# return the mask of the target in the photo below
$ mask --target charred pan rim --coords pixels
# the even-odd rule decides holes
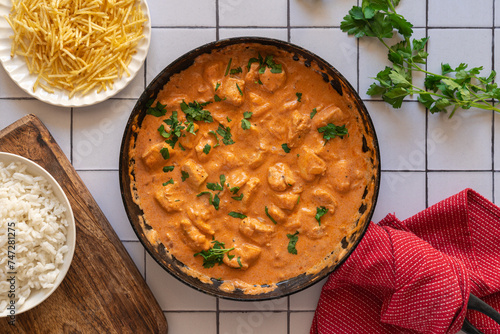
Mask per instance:
[[[293,44],[278,40],[259,37],[237,37],[208,43],[185,54],[174,61],[159,73],[142,94],[133,109],[126,125],[121,145],[119,163],[119,177],[121,194],[128,218],[138,238],[148,252],[158,264],[175,278],[193,288],[207,294],[232,300],[245,301],[254,301],[276,299],[301,291],[320,281],[337,268],[346,260],[360,242],[368,227],[377,201],[380,183],[380,155],[378,142],[373,123],[365,106],[353,87],[348,82],[332,65],[313,53]],[[363,136],[363,150],[371,152],[371,161],[373,170],[372,179],[372,189],[366,189],[359,211],[361,215],[355,232],[342,240],[342,247],[346,250],[341,259],[331,266],[327,266],[317,273],[312,275],[301,274],[293,278],[278,283],[274,290],[260,294],[246,294],[240,289],[228,292],[218,289],[222,282],[212,279],[210,283],[204,283],[197,278],[193,277],[182,271],[184,265],[167,252],[163,244],[152,243],[146,236],[147,231],[152,229],[145,221],[142,210],[136,202],[133,187],[133,166],[135,162],[129,155],[130,149],[135,142],[138,130],[145,116],[146,104],[151,98],[155,98],[164,85],[169,81],[171,76],[184,70],[193,64],[195,59],[199,56],[231,45],[244,43],[254,43],[273,46],[292,54],[294,59],[305,58],[305,67],[310,67],[313,62],[317,64],[325,82],[330,83],[335,90],[342,96],[350,98],[359,112],[364,131],[370,140]],[[372,193],[370,202],[366,203],[365,198],[368,193]]]

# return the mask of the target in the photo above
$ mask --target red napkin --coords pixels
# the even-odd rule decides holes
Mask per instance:
[[[322,291],[310,333],[349,333],[457,333],[461,328],[465,317],[483,333],[500,333],[500,325],[480,313],[466,310],[469,294],[474,294],[497,310],[500,310],[500,209],[473,190],[467,189],[404,221],[400,221],[391,213],[378,224],[371,223],[363,239],[344,264],[331,274]]]

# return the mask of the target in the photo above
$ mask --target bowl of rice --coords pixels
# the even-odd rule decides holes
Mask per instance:
[[[17,155],[0,152],[0,317],[11,317],[34,308],[48,298],[57,288],[64,278],[71,264],[75,248],[76,232],[74,217],[69,201],[58,182],[44,169],[32,161]]]

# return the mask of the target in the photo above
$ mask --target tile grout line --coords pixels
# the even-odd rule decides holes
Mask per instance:
[[[219,0],[215,0],[215,13],[216,27],[215,25],[216,33],[216,40],[218,41],[220,38],[220,25],[219,8]]]
[[[429,117],[429,111],[426,107],[425,122],[425,207],[427,208],[429,204],[428,199],[429,199],[428,180],[428,159],[429,161],[428,152],[428,139]],[[429,0],[426,0],[426,8],[425,29],[425,33],[426,37],[429,37],[428,31],[429,29],[428,25],[429,17]],[[428,62],[427,60],[425,65],[426,71]],[[428,44],[426,44],[426,49],[428,52]]]
[[[494,170],[495,170],[495,132],[495,115],[496,111],[492,110],[492,123],[491,127],[492,131],[491,142],[491,157],[492,161],[491,162],[492,172],[491,176],[492,184],[492,200],[495,204],[495,174]],[[495,0],[492,0],[492,70],[496,69],[495,68],[495,14],[496,8],[495,4]],[[494,98],[492,103],[494,106]]]

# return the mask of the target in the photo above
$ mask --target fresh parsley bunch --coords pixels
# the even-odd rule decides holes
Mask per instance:
[[[426,63],[428,54],[424,49],[430,37],[419,39],[411,39],[413,32],[413,25],[402,16],[396,12],[395,8],[401,0],[363,0],[361,7],[355,5],[341,23],[341,30],[358,38],[365,37],[376,37],[388,50],[388,58],[393,65],[379,72],[375,78],[376,82],[372,84],[367,92],[369,96],[381,95],[384,100],[395,108],[400,108],[405,97],[409,95],[418,94],[418,100],[432,113],[447,112],[448,108],[452,108],[451,118],[457,109],[468,109],[472,107],[500,112],[500,109],[495,107],[493,102],[500,99],[500,90],[494,80],[496,74],[493,70],[488,77],[479,77],[482,67],[475,67],[469,70],[467,64],[462,63],[454,69],[448,64],[441,64],[441,74],[430,73],[423,68]],[[414,85],[412,79],[414,71],[425,73],[424,89]],[[384,39],[393,37],[395,29],[404,40],[389,47]]]

